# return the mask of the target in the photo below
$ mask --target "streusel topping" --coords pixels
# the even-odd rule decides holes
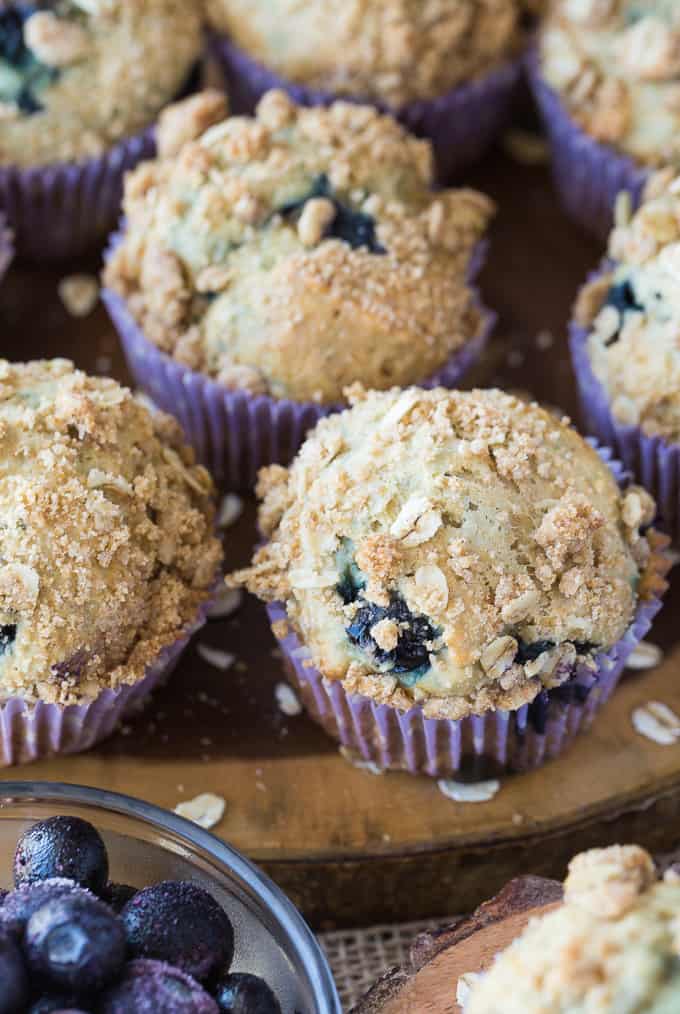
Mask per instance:
[[[231,36],[234,42],[251,56],[286,79],[338,95],[351,95],[379,100],[396,107],[416,99],[426,99],[442,95],[460,83],[488,72],[509,54],[515,42],[520,4],[517,0],[301,0],[208,0],[208,10],[214,25]]]
[[[89,377],[64,359],[23,364],[0,363],[0,699],[18,695],[31,702],[79,703],[94,698],[102,689],[138,681],[149,663],[191,623],[215,582],[222,550],[213,533],[212,481],[204,468],[194,465],[193,452],[184,445],[178,423],[162,413],[153,414],[113,380]]]
[[[671,1014],[680,1008],[680,882],[672,876],[659,880],[649,853],[636,846],[615,846],[579,854],[570,864],[562,906],[540,918],[533,919],[522,935],[497,957],[487,974],[474,981],[464,1008],[467,1014]]]
[[[494,208],[487,198],[471,190],[432,190],[432,157],[429,143],[415,139],[393,120],[368,107],[339,102],[327,109],[298,107],[282,92],[272,91],[262,99],[255,118],[232,117],[216,124],[180,149],[178,156],[144,164],[128,177],[125,200],[127,230],[106,269],[105,282],[123,296],[148,338],[187,366],[211,375],[226,386],[300,401],[339,402],[344,387],[357,380],[378,389],[424,380],[481,330],[483,318],[467,280],[476,247]]]
[[[260,472],[260,526],[270,540],[255,554],[253,565],[230,578],[266,600],[283,600],[291,623],[325,678],[342,680],[347,689],[404,709],[421,702],[429,716],[454,718],[495,708],[515,708],[568,678],[577,657],[586,662],[618,641],[631,621],[638,597],[646,594],[643,575],[650,552],[649,540],[639,532],[654,517],[654,503],[644,490],[632,486],[623,494],[599,456],[574,430],[539,407],[497,391],[408,390],[384,392],[351,391],[352,408],[319,423],[288,470],[276,465]]]
[[[79,159],[100,154],[120,139],[152,124],[161,108],[179,94],[201,52],[200,15],[196,4],[175,0],[60,0],[48,3],[10,2],[0,3],[0,163],[28,166]]]
[[[680,6],[676,0],[555,0],[541,35],[540,49],[543,74],[550,85],[558,91],[574,119],[597,140],[617,147],[644,163],[657,166],[680,162]]]
[[[626,215],[613,230],[608,244],[612,266],[583,289],[576,307],[576,320],[589,330],[588,349],[594,372],[607,391],[613,414],[620,423],[641,426],[647,434],[658,434],[673,442],[680,441],[680,222],[680,179],[668,170],[652,176],[640,209],[629,219]]]

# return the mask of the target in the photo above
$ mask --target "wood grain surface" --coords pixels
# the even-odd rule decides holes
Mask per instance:
[[[251,599],[232,619],[211,622],[198,639],[236,654],[238,662],[226,673],[209,667],[191,646],[170,686],[158,694],[151,708],[121,733],[89,754],[44,762],[12,771],[12,777],[60,780],[105,787],[140,796],[168,808],[207,789],[226,798],[225,818],[215,830],[265,867],[318,927],[428,917],[468,911],[514,876],[528,872],[561,877],[568,857],[586,846],[633,839],[656,849],[672,849],[680,837],[680,747],[661,747],[636,735],[629,719],[634,706],[659,698],[680,712],[680,654],[675,614],[679,598],[675,588],[651,637],[667,650],[663,666],[628,678],[590,732],[563,758],[532,774],[505,778],[498,796],[484,804],[456,804],[443,796],[433,781],[399,774],[377,776],[354,768],[339,756],[336,746],[305,716],[287,718],[277,708],[273,690],[283,676],[262,608]],[[545,169],[516,164],[497,151],[469,175],[469,181],[497,198],[500,209],[482,282],[485,300],[501,314],[491,351],[472,381],[525,390],[574,414],[576,403],[566,344],[566,325],[575,291],[603,252],[563,217]],[[40,270],[15,265],[0,289],[0,330],[3,354],[14,359],[63,355],[88,369],[127,378],[115,335],[101,307],[83,321],[68,316],[57,296],[58,279],[75,270],[97,271],[97,259]],[[228,564],[239,565],[248,558],[254,538],[253,511],[250,504],[239,524],[226,533]]]

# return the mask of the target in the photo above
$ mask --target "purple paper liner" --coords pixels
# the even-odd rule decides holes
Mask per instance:
[[[569,216],[586,230],[600,238],[606,238],[613,225],[613,211],[618,193],[626,190],[631,194],[634,206],[638,204],[644,187],[650,175],[650,170],[614,148],[597,141],[576,124],[556,91],[550,87],[541,75],[539,54],[534,46],[525,59],[529,81],[550,141],[554,182],[565,210]]]
[[[560,755],[580,731],[586,730],[618,684],[630,653],[649,630],[653,619],[661,607],[660,594],[638,602],[635,617],[625,635],[612,649],[595,657],[596,671],[578,663],[569,679],[559,687],[541,693],[533,702],[513,711],[500,710],[457,720],[426,718],[419,704],[405,711],[376,702],[367,696],[349,694],[339,681],[326,680],[310,663],[308,653],[288,622],[285,604],[277,602],[266,605],[269,619],[283,654],[289,679],[299,691],[309,716],[353,755],[384,770],[393,769],[439,777],[457,776],[484,778],[498,773],[533,769]],[[629,478],[620,462],[613,459],[608,448],[596,448],[622,487]],[[289,632],[280,638],[275,625],[283,622]],[[668,569],[663,557],[659,556],[659,575]]]
[[[593,371],[588,348],[589,330],[572,320],[569,327],[571,356],[578,387],[584,425],[596,438],[612,447],[619,458],[656,500],[659,514],[659,526],[670,535],[676,544],[680,541],[680,444],[670,442],[661,436],[646,434],[641,427],[617,421],[612,412],[607,391]],[[588,284],[612,269],[612,263],[606,262],[588,277]]]
[[[152,692],[168,680],[192,637],[205,624],[208,602],[199,608],[196,618],[176,641],[164,648],[139,681],[116,689],[106,689],[89,704],[63,706],[42,702],[32,705],[17,696],[0,703],[0,767],[31,762],[56,755],[65,755],[85,751],[112,734],[120,722],[129,717],[143,706]]]
[[[14,252],[12,233],[8,227],[4,216],[0,213],[0,281],[2,280],[13,258]]]
[[[154,126],[120,142],[101,156],[78,162],[66,162],[40,167],[22,168],[15,166],[0,166],[0,206],[14,232],[15,247],[18,255],[34,261],[42,261],[69,258],[86,252],[102,242],[119,217],[125,173],[140,162],[155,155]]]
[[[382,112],[391,114],[416,136],[429,138],[434,148],[439,182],[446,182],[482,156],[509,120],[512,102],[521,77],[522,59],[508,59],[483,77],[464,84],[435,99],[414,101],[396,110],[374,99],[333,94],[287,81],[254,60],[224,36],[211,35],[210,47],[225,76],[232,110],[237,114],[252,114],[261,96],[271,88],[284,89],[297,104],[307,106],[328,105],[340,99],[374,106]]]
[[[209,377],[179,363],[146,338],[121,296],[105,287],[101,297],[119,334],[128,367],[138,387],[145,391],[159,407],[177,418],[199,459],[225,488],[247,491],[254,488],[259,468],[274,463],[289,464],[308,433],[321,418],[347,407],[343,404],[326,405],[275,398],[267,395],[254,396],[245,391],[230,390]],[[427,388],[438,386],[453,388],[483,352],[497,318],[494,313],[482,306],[475,289],[475,298],[482,312],[482,323],[478,334],[469,340],[435,373],[420,383]],[[472,259],[470,275],[476,273],[483,259],[484,244],[480,244]],[[109,253],[121,239],[118,233],[112,238]]]

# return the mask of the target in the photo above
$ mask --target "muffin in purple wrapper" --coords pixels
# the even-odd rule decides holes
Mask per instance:
[[[3,124],[0,142],[0,207],[14,230],[17,253],[37,260],[78,255],[102,240],[118,218],[124,173],[155,152],[153,125],[163,107],[193,83],[193,71],[201,51],[200,17],[194,7],[179,0],[154,0],[142,5],[116,0],[101,5],[77,0],[47,7],[10,0],[0,11],[0,115]]]
[[[580,292],[571,326],[571,352],[587,429],[606,442],[657,500],[660,524],[677,540],[680,535],[680,352],[676,341],[680,322],[680,304],[677,293],[680,276],[680,180],[670,169],[651,177],[638,211],[629,218],[623,215],[610,237],[608,258]]]
[[[2,563],[0,567],[0,763],[11,764],[86,749],[106,736],[170,674],[194,630],[202,624],[221,561],[221,548],[215,536],[212,480],[184,444],[179,426],[172,417],[151,413],[114,380],[87,377],[64,359],[23,364],[0,361],[2,456],[5,480],[2,491]]]
[[[666,0],[641,6],[636,0],[604,3],[599,0],[558,0],[550,8],[528,61],[529,76],[551,143],[556,184],[567,212],[588,230],[604,237],[611,226],[615,200],[619,192],[626,189],[637,202],[651,169],[671,164],[680,165],[680,106],[676,100],[680,81],[680,6]]]
[[[319,422],[288,471],[274,466],[260,474],[260,526],[268,541],[256,553],[251,567],[227,578],[264,599],[289,672],[312,717],[346,748],[378,766],[444,777],[531,768],[559,754],[579,730],[586,727],[616,686],[629,653],[648,630],[665,589],[666,539],[648,528],[656,509],[647,491],[626,484],[626,473],[607,451],[598,453],[570,427],[544,410],[497,391],[408,390],[357,392],[351,409]]]
[[[445,182],[481,156],[507,122],[520,75],[518,52],[520,4],[515,0],[441,0],[435,14],[418,0],[364,0],[360,14],[332,0],[318,0],[304,4],[282,0],[212,0],[207,9],[214,31],[210,46],[225,75],[235,112],[252,113],[261,97],[270,89],[283,89],[301,105],[328,105],[339,98],[371,104],[399,119],[410,131],[433,142],[439,180]]]
[[[296,106],[282,91],[265,95],[255,118],[231,117],[204,130],[206,116],[199,117],[202,96],[176,107],[171,116],[176,134],[190,138],[174,157],[143,165],[127,179],[124,232],[114,240],[104,273],[104,298],[120,333],[131,370],[141,388],[179,418],[204,463],[231,487],[251,488],[260,465],[289,462],[311,424],[343,403],[346,389],[356,382],[378,389],[418,382],[455,384],[480,353],[494,318],[482,308],[471,281],[482,260],[481,239],[494,207],[486,197],[471,190],[432,189],[432,148],[371,107],[346,103],[310,108]]]

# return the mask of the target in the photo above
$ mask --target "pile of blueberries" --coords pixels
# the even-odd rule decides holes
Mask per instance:
[[[229,971],[234,953],[234,932],[230,919],[214,898],[200,886],[187,881],[165,881],[140,890],[108,881],[108,860],[105,844],[94,826],[77,817],[58,816],[36,823],[19,838],[14,859],[14,890],[0,893],[0,1014],[259,1014],[281,1014],[280,1004],[266,982],[255,975]]]

